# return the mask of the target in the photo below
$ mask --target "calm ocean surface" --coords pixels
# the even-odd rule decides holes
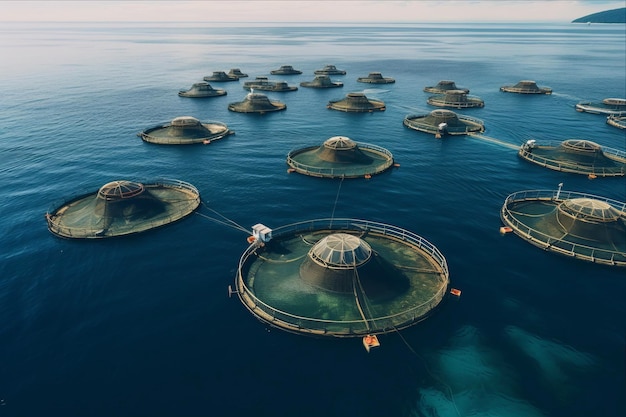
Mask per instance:
[[[625,310],[626,282],[624,271],[579,261],[542,251],[514,235],[500,236],[499,210],[508,194],[525,189],[565,189],[626,201],[624,178],[595,179],[547,170],[518,159],[515,148],[527,139],[547,140],[586,139],[624,151],[626,146],[625,132],[605,124],[605,116],[575,112],[576,102],[626,96],[625,25],[524,24],[306,25],[302,26],[177,24],[3,24],[0,28],[0,192],[0,416],[373,416],[616,417],[626,415]],[[209,208],[247,229],[260,222],[272,227],[333,215],[379,221],[411,230],[436,245],[447,258],[453,286],[462,290],[462,297],[443,303],[432,318],[404,331],[381,336],[381,348],[368,354],[357,339],[317,339],[268,328],[226,293],[246,245],[246,233],[195,214],[170,226],[131,237],[96,241],[74,241],[57,238],[47,230],[43,214],[62,199],[118,179],[150,180],[163,177],[180,179],[196,185]],[[288,174],[285,159],[291,149],[317,144],[337,134],[388,148],[401,167],[373,178],[338,181]],[[430,112],[424,87],[448,79],[483,99],[486,107],[456,112],[482,119],[493,142],[469,137],[436,138],[403,127],[404,115]],[[346,71],[343,88],[266,94],[287,104],[287,111],[261,116],[228,112],[227,103],[244,100],[243,81],[263,75],[297,85],[328,63]],[[135,133],[154,125],[184,115],[226,123],[236,134],[208,146],[160,146],[143,143]],[[251,78],[211,85],[228,90],[227,96],[201,100],[176,96],[212,72],[239,68]],[[373,114],[347,114],[326,109],[327,102],[355,91],[386,101],[387,111]],[[500,92],[498,87],[525,79],[553,88],[553,96],[524,96]],[[396,79],[395,85],[357,84],[356,78],[375,71]],[[268,71],[290,64],[304,74],[290,77],[270,76]],[[217,217],[203,206],[199,212]]]

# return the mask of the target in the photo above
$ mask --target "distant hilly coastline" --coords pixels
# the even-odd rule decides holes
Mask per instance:
[[[619,8],[595,13],[573,20],[572,23],[626,23],[626,8]]]

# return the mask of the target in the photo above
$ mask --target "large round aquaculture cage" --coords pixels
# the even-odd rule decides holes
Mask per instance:
[[[575,109],[580,112],[585,112],[595,114],[602,114],[620,116],[626,115],[626,99],[616,98],[607,98],[599,102],[580,102],[575,105]]]
[[[332,81],[328,75],[316,75],[312,81],[304,81],[299,84],[303,87],[316,88],[334,88],[343,87],[343,83],[341,82]]]
[[[462,91],[468,94],[470,90],[465,88],[461,88],[457,87],[455,82],[451,80],[440,80],[437,85],[433,86],[428,86],[424,88],[424,92],[437,93],[444,93],[448,91],[457,90]]]
[[[522,159],[553,170],[572,173],[592,175],[599,177],[620,176],[626,175],[626,152],[612,148],[604,147],[592,141],[577,139],[571,139],[560,142],[549,141],[544,143],[539,143],[535,140],[530,140],[521,145],[518,154]]]
[[[215,97],[222,96],[227,94],[226,90],[220,89],[214,89],[209,83],[205,82],[201,82],[199,83],[194,83],[190,89],[186,90],[180,90],[178,95],[182,97],[198,98],[202,98]]]
[[[385,104],[382,100],[370,99],[363,93],[357,92],[347,93],[345,98],[337,100],[332,100],[327,104],[327,108],[345,112],[365,112],[384,111],[386,108]]]
[[[228,74],[223,71],[215,71],[211,74],[213,75],[203,77],[203,80],[209,82],[223,82],[238,81],[240,77],[236,75],[232,74]]]
[[[150,182],[142,182],[123,180],[109,182],[95,192],[83,193],[67,198],[55,204],[46,214],[48,229],[54,234],[65,238],[91,239],[127,235],[141,232],[168,224],[181,219],[192,213],[200,205],[200,193],[193,185],[179,180],[162,179]]]
[[[549,87],[539,87],[534,80],[522,80],[514,85],[505,85],[500,87],[500,91],[505,92],[515,93],[522,94],[551,94],[553,90]]]
[[[294,69],[293,66],[289,65],[283,65],[278,68],[278,69],[270,71],[270,74],[275,75],[295,75],[302,74],[302,71]]]
[[[622,116],[613,115],[609,115],[607,118],[606,123],[614,127],[621,129],[626,129],[626,115]]]
[[[236,102],[228,104],[228,110],[235,112],[246,113],[254,113],[263,114],[267,112],[272,112],[285,110],[287,105],[277,100],[270,100],[265,94],[250,92],[252,93],[247,94],[244,100],[240,102]]]
[[[505,201],[500,213],[503,223],[523,239],[543,249],[587,261],[614,266],[626,267],[626,203],[582,193],[559,190],[533,190],[517,192],[508,196]]]
[[[248,74],[244,73],[238,68],[233,68],[231,69],[230,69],[227,75],[229,76],[233,76],[239,78],[243,78],[248,77]]]
[[[445,135],[466,135],[470,133],[480,132],[484,132],[484,124],[482,120],[464,115],[460,115],[450,110],[439,109],[433,111],[428,114],[416,115],[407,115],[402,124],[411,129],[427,133],[435,134],[436,136]]]
[[[427,99],[427,103],[434,106],[443,107],[455,108],[459,109],[466,108],[484,107],[484,101],[480,98],[476,96],[471,96],[462,90],[450,90],[445,93],[432,96]]]
[[[209,143],[213,141],[221,139],[233,133],[225,123],[214,121],[206,121],[202,122],[195,118],[190,116],[182,116],[176,118],[169,122],[159,124],[143,131],[137,134],[143,140],[150,143],[170,145],[179,145],[203,143]]]
[[[238,295],[245,307],[260,320],[281,329],[302,334],[344,337],[352,337],[389,332],[408,327],[425,319],[446,295],[449,282],[449,273],[445,257],[434,245],[414,233],[388,224],[352,219],[319,219],[287,225],[273,230],[270,241],[257,240],[248,247],[240,258],[235,284]]]
[[[320,146],[313,146],[297,149],[290,152],[287,157],[287,163],[292,171],[311,176],[333,178],[351,178],[366,177],[383,172],[393,165],[393,157],[390,151],[378,146],[354,141],[344,136],[336,136],[328,139]]]
[[[357,82],[365,83],[378,84],[386,84],[395,83],[395,79],[390,77],[383,77],[381,72],[371,72],[365,77],[358,77]]]
[[[337,69],[335,65],[326,65],[321,69],[316,70],[315,69],[314,74],[319,75],[345,75],[347,71],[343,70]]]

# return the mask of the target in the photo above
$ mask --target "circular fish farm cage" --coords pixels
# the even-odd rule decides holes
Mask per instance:
[[[459,115],[449,110],[439,109],[433,111],[428,114],[418,115],[407,115],[402,123],[407,127],[411,129],[427,133],[434,134],[437,138],[446,135],[466,135],[470,133],[484,132],[484,122],[478,119],[463,115]]]
[[[611,115],[607,117],[606,123],[614,127],[616,127],[620,129],[626,129],[626,116],[621,116]]]
[[[548,87],[539,87],[534,80],[522,80],[514,85],[506,85],[500,87],[500,91],[505,92],[515,93],[522,94],[552,94],[552,89]]]
[[[211,76],[205,76],[202,80],[209,82],[223,82],[238,81],[239,77],[235,75],[226,74],[224,71],[214,71]]]
[[[307,147],[291,151],[287,157],[287,163],[291,171],[311,176],[330,178],[368,178],[372,175],[382,173],[393,165],[393,155],[384,148],[369,144],[356,142],[346,137],[336,136],[328,139],[320,146]]]
[[[268,77],[260,76],[254,80],[245,82],[243,88],[250,91],[255,90],[269,91],[278,92],[283,92],[296,91],[298,88],[294,86],[289,86],[286,82],[282,81],[272,81],[267,78]]]
[[[384,111],[386,107],[384,102],[380,100],[368,99],[364,93],[353,92],[347,94],[345,98],[338,100],[331,101],[327,104],[327,108],[345,112],[365,112]]]
[[[338,82],[332,81],[328,75],[318,75],[311,81],[305,81],[300,83],[300,86],[304,87],[315,88],[332,88],[343,87],[343,82]]]
[[[450,80],[440,80],[437,85],[433,86],[428,86],[424,88],[425,93],[426,92],[438,94],[444,93],[451,90],[458,90],[466,92],[464,93],[469,93],[470,89],[461,88],[457,87],[454,81]]]
[[[446,93],[432,96],[427,99],[427,103],[434,106],[441,107],[457,108],[458,109],[469,108],[484,107],[484,101],[478,97],[469,95],[462,90],[448,90]]]
[[[293,66],[289,65],[282,65],[279,69],[273,70],[270,71],[270,74],[275,75],[297,75],[302,74],[302,71],[294,69]]]
[[[239,68],[232,68],[227,75],[230,76],[239,78],[243,78],[248,77],[248,74],[243,73]]]
[[[347,71],[337,69],[335,65],[325,65],[322,69],[316,70],[315,69],[314,74],[319,75],[345,75]]]
[[[179,145],[196,144],[200,143],[207,144],[225,137],[233,133],[226,124],[220,122],[210,121],[202,122],[195,118],[190,116],[182,116],[174,119],[170,122],[160,124],[147,129],[137,134],[143,141],[156,144],[175,145]]]
[[[516,192],[507,197],[500,213],[502,221],[510,230],[523,239],[542,249],[579,259],[601,264],[626,267],[626,203],[582,193],[561,191],[560,186],[558,190],[533,190]]]
[[[577,139],[570,139],[560,142],[554,142],[538,143],[534,140],[529,140],[520,147],[518,154],[522,159],[553,170],[572,173],[590,175],[599,177],[622,176],[626,175],[626,152],[611,148],[603,147],[592,141]]]
[[[359,77],[357,78],[357,82],[365,83],[380,84],[384,84],[395,83],[395,79],[393,78],[387,77],[383,77],[381,72],[370,72],[367,77]]]
[[[182,97],[198,98],[202,98],[223,96],[227,94],[226,90],[220,89],[214,89],[209,83],[205,82],[198,83],[194,83],[190,89],[186,90],[179,90],[178,95]]]
[[[166,225],[181,219],[194,212],[200,203],[200,193],[193,185],[179,180],[161,180],[143,183],[125,180],[106,183],[98,191],[79,195],[64,200],[46,213],[48,228],[53,234],[61,237],[79,239],[95,239],[134,234]]]
[[[626,99],[612,98],[607,98],[600,102],[580,102],[575,105],[575,109],[580,112],[585,112],[595,114],[602,114],[620,116],[626,116]]]
[[[228,110],[235,112],[246,113],[254,113],[263,114],[269,112],[281,111],[286,109],[286,104],[283,103],[277,100],[270,100],[266,95],[259,93],[249,93],[242,102],[236,102],[228,104]]]
[[[449,283],[449,272],[445,258],[435,246],[423,238],[409,231],[391,225],[354,219],[319,219],[287,225],[271,231],[271,240],[257,239],[246,249],[239,261],[235,285],[238,296],[245,307],[261,321],[277,328],[295,333],[318,336],[349,337],[388,333],[411,326],[425,319],[444,300]]]

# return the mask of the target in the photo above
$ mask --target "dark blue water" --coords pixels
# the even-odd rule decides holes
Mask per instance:
[[[577,101],[626,96],[624,25],[492,25],[464,24],[316,26],[210,26],[202,24],[4,24],[0,29],[0,191],[0,416],[398,416],[622,416],[626,413],[625,310],[625,272],[544,252],[513,235],[500,236],[499,210],[508,194],[525,189],[566,189],[626,201],[624,178],[594,179],[546,170],[518,159],[514,147],[531,138],[542,140],[586,139],[624,151],[626,133],[605,124],[605,117],[574,111]],[[247,229],[259,221],[271,227],[332,215],[380,221],[411,230],[436,245],[448,259],[453,285],[462,290],[461,298],[444,303],[432,318],[405,331],[381,336],[382,347],[368,355],[358,340],[315,339],[266,328],[226,293],[246,244],[246,232],[194,215],[170,226],[131,237],[92,242],[57,239],[47,229],[43,214],[60,199],[120,179],[148,180],[161,177],[177,178],[195,184],[209,208]],[[227,104],[244,99],[243,81],[213,86],[227,89],[229,95],[206,100],[179,98],[176,93],[213,72],[239,68],[254,78],[286,64],[304,71],[300,76],[281,78],[293,84],[314,79],[313,71],[329,63],[346,70],[343,89],[306,89],[267,96],[286,102],[287,111],[260,116],[228,112]],[[400,167],[371,179],[334,181],[287,173],[286,156],[291,149],[318,144],[337,134],[390,149]],[[438,139],[403,127],[404,115],[431,112],[423,88],[448,78],[485,100],[485,108],[459,112],[485,120],[486,134],[500,142],[464,137]],[[185,115],[227,123],[237,134],[207,146],[159,147],[142,142],[135,133],[155,124]],[[387,111],[374,114],[347,114],[326,109],[327,102],[357,91],[386,102]],[[555,90],[552,96],[522,96],[499,92],[499,86],[529,79]],[[396,84],[377,86],[355,82],[373,70],[396,79]]]

